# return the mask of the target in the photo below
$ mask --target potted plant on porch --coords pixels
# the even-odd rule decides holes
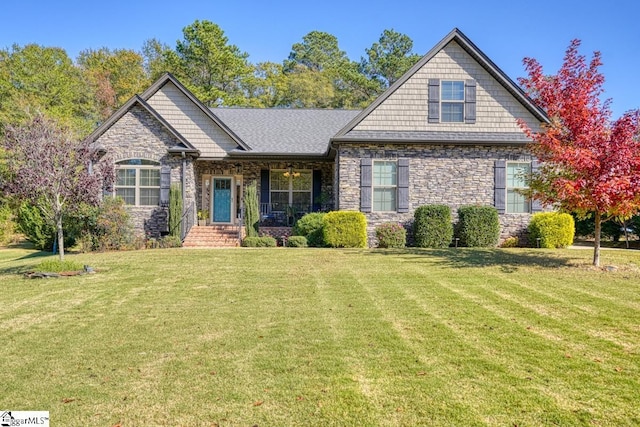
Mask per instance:
[[[199,210],[197,215],[198,217],[198,225],[201,226],[206,226],[208,222],[209,216],[209,211],[207,210]]]

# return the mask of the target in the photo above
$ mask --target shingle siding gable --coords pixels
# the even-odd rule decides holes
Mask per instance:
[[[171,82],[168,82],[152,96],[147,101],[157,112],[196,148],[199,149],[203,158],[218,158],[225,157],[228,152],[236,148],[237,144],[195,104]]]
[[[523,118],[532,129],[538,129],[539,121],[509,92],[455,41],[451,41],[428,62],[357,125],[353,130],[360,131],[400,131],[495,132],[521,132],[516,122],[516,118]],[[428,120],[429,98],[429,79],[452,80],[474,80],[476,84],[476,115],[474,124],[464,123],[432,123]]]

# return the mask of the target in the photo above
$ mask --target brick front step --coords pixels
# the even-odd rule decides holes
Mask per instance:
[[[237,226],[193,226],[184,241],[183,246],[188,248],[205,247],[234,247],[239,246],[238,237],[238,230]]]

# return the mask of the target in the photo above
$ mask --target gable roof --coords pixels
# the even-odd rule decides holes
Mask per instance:
[[[361,110],[317,109],[298,109],[276,108],[269,109],[251,108],[215,108],[210,110],[232,130],[243,141],[251,147],[249,151],[239,150],[234,150],[228,154],[235,156],[249,156],[253,155],[266,156],[272,155],[303,156],[327,156],[331,137],[347,123],[359,114]]]
[[[454,41],[473,58],[512,95],[535,117],[540,121],[548,123],[549,119],[544,111],[534,103],[516,83],[510,78],[464,34],[457,28],[455,28],[437,44],[400,78],[372,103],[338,132],[331,141],[349,140],[362,137],[358,132],[348,135],[355,127],[415,74],[449,43]],[[451,139],[441,135],[440,139]],[[380,137],[381,141],[388,138]],[[418,136],[414,135],[414,139]]]
[[[198,156],[201,153],[154,109],[139,95],[134,95],[113,114],[87,137],[89,142],[93,143],[115,123],[123,117],[134,105],[138,105],[149,113],[162,124],[164,128],[178,140],[179,144],[169,148],[169,152],[183,152]]]
[[[165,125],[182,142],[187,142],[185,146],[199,153],[200,152],[181,135],[156,111],[146,102],[150,98],[168,82],[172,83],[210,119],[226,133],[242,149],[248,150],[251,148],[243,141],[223,122],[217,117],[192,93],[170,73],[165,73],[140,95],[135,95],[113,114],[95,130],[88,137],[92,143],[96,140],[114,124],[132,107],[137,103],[142,106]]]

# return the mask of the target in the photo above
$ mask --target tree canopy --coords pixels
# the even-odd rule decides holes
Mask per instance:
[[[46,117],[42,114],[36,114],[21,125],[7,127],[2,143],[7,158],[5,176],[6,180],[2,183],[3,191],[20,199],[28,201],[39,209],[43,217],[56,227],[60,260],[64,259],[64,242],[63,217],[83,203],[94,205],[99,202],[103,189],[109,187],[113,181],[113,169],[109,162],[100,162],[101,168],[93,168],[92,163],[95,158],[95,152],[86,141],[80,141],[65,127]]]
[[[534,58],[525,58],[524,65],[529,77],[519,80],[531,98],[547,112],[551,122],[538,133],[530,129],[524,121],[520,121],[521,128],[535,141],[530,148],[542,164],[540,172],[533,177],[531,186],[534,191],[533,196],[545,204],[558,206],[565,210],[582,216],[593,214],[595,218],[595,243],[593,265],[599,265],[601,222],[614,218],[628,218],[640,210],[640,131],[639,122],[640,110],[630,111],[612,122],[609,101],[600,101],[603,91],[604,75],[598,70],[602,64],[600,53],[596,52],[588,63],[585,56],[579,53],[580,40],[573,40],[567,50],[560,70],[554,75],[545,74],[541,65]]]
[[[206,105],[300,108],[364,108],[419,59],[411,51],[413,43],[409,36],[385,29],[378,41],[365,51],[366,57],[357,62],[350,60],[334,35],[320,31],[311,31],[292,45],[289,56],[279,62],[273,61],[251,64],[248,54],[232,43],[218,25],[206,20],[197,20],[182,29],[182,36],[173,46],[154,38],[145,41],[138,52],[128,49],[106,48],[82,50],[74,61],[62,48],[36,45],[13,46],[9,49],[0,49],[0,136],[6,126],[24,124],[36,111],[67,126],[79,135],[86,135],[135,94],[141,92],[165,72],[171,72]]]

